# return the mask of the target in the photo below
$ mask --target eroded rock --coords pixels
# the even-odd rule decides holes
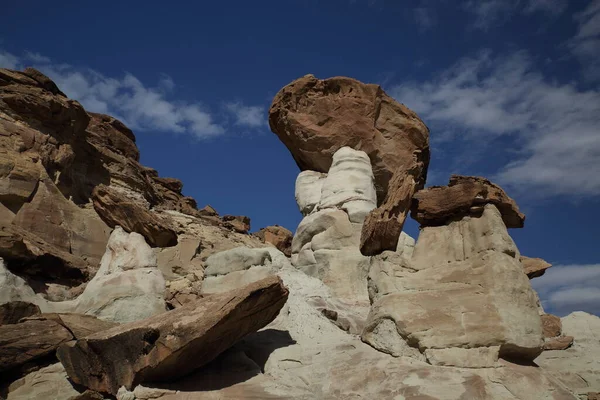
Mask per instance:
[[[172,311],[141,321],[120,326],[99,334],[92,335],[61,347],[56,354],[72,380],[93,390],[115,395],[122,385],[131,390],[139,383],[173,379],[184,375],[209,362],[244,336],[261,328],[273,320],[287,300],[288,293],[278,277],[271,277],[232,292],[210,296]]]

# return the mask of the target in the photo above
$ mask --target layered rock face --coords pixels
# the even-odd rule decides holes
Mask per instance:
[[[392,99],[377,85],[365,84],[350,78],[340,77],[320,80],[311,75],[305,75],[282,88],[273,100],[269,113],[269,122],[271,129],[288,148],[301,170],[310,170],[323,173],[329,171],[332,165],[334,153],[346,146],[366,153],[370,160],[374,174],[379,208],[372,213],[367,220],[361,242],[361,252],[366,255],[377,254],[385,250],[395,250],[414,191],[424,186],[429,160],[429,130],[414,112]]]
[[[334,153],[331,168],[327,174],[314,171],[304,171],[299,174],[296,183],[296,199],[299,209],[305,216],[299,225],[292,241],[291,260],[294,266],[310,276],[318,277],[329,286],[339,298],[367,303],[367,294],[365,284],[369,266],[369,258],[362,255],[359,250],[360,235],[364,219],[372,209],[376,207],[376,194],[373,175],[369,159],[366,153],[343,147]]]
[[[176,245],[182,231],[202,231],[191,236],[215,236],[209,227],[215,227],[214,232],[231,232],[232,241],[222,237],[220,247],[236,247],[249,228],[249,219],[245,217],[220,218],[215,211],[197,210],[195,199],[182,195],[183,183],[177,179],[160,177],[156,171],[141,165],[133,131],[111,116],[86,112],[78,102],[67,98],[51,80],[38,71],[28,68],[24,72],[0,69],[0,255],[10,270],[26,278],[35,290],[52,299],[52,294],[43,291],[48,287],[74,287],[90,279],[97,270],[112,228],[118,225],[127,231],[140,233],[151,246],[162,248]],[[191,229],[181,229],[181,216],[188,216],[185,225],[194,225]],[[258,240],[248,239],[245,244],[260,245]]]

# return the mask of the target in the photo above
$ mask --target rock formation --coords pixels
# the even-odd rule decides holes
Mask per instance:
[[[278,278],[272,277],[220,295],[214,295],[150,319],[124,325],[89,336],[59,348],[57,355],[72,380],[95,391],[116,395],[121,386],[131,389],[137,384],[149,381],[163,381],[183,376],[209,362],[246,335],[263,327],[274,319],[287,299],[288,293]]]
[[[386,95],[381,88],[346,78],[317,79],[308,75],[283,88],[273,101],[268,122],[301,166],[294,195],[303,218],[294,234],[276,225],[250,235],[250,218],[219,214],[210,205],[198,210],[195,199],[182,195],[183,183],[142,165],[133,132],[113,117],[87,112],[38,70],[0,70],[0,370],[0,398],[14,400],[34,398],[147,400],[202,399],[314,399],[387,398],[426,399],[592,399],[599,390],[598,317],[578,312],[562,319],[545,313],[528,280],[542,275],[550,264],[521,255],[507,228],[523,227],[524,217],[517,205],[501,188],[485,178],[453,176],[447,186],[423,189],[429,159],[428,130],[416,115]],[[417,242],[402,231],[407,210],[422,225]]]
[[[387,95],[378,85],[362,83],[351,78],[339,77],[320,80],[311,75],[306,75],[285,86],[275,97],[269,111],[269,122],[271,129],[288,148],[301,170],[310,170],[323,173],[329,171],[333,161],[332,157],[339,149],[346,146],[366,153],[370,160],[374,174],[379,208],[371,213],[367,221],[361,242],[361,252],[366,255],[377,254],[384,250],[395,250],[414,191],[424,186],[429,160],[429,130],[416,114]]]

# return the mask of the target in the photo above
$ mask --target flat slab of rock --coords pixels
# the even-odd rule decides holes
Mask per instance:
[[[73,339],[72,334],[63,326],[53,321],[47,320],[42,321],[28,321],[18,324],[4,325],[0,327],[0,371],[7,371],[21,366],[34,360],[51,354],[57,349],[59,345]]]
[[[562,331],[562,323],[560,317],[550,314],[542,314],[541,317],[543,330],[543,334],[545,338],[551,338],[556,337],[561,335]]]
[[[526,274],[530,279],[538,277],[544,275],[546,269],[550,268],[552,265],[544,260],[540,258],[533,258],[521,255],[520,258],[521,263]]]
[[[293,233],[287,229],[283,227],[278,225],[270,226],[261,229],[257,232],[255,234],[257,237],[266,243],[270,243],[283,253],[288,257],[292,256],[291,255],[291,245],[293,237]]]
[[[543,348],[545,350],[564,350],[568,348],[573,344],[574,338],[571,336],[562,336],[558,337],[550,338],[546,339]]]
[[[288,292],[278,277],[273,276],[227,293],[212,295],[169,312],[140,321],[116,327],[60,347],[57,356],[74,382],[96,391],[115,395],[122,385],[130,390],[141,382],[162,381],[180,377],[209,362],[246,335],[263,327],[274,319],[287,300]]]
[[[414,196],[412,205],[411,216],[423,226],[436,226],[445,224],[450,221],[481,211],[482,206],[489,203],[494,204],[499,210],[507,228],[520,228],[524,226],[525,216],[519,209],[515,201],[506,194],[502,188],[486,179],[481,177],[452,175],[448,186],[439,186],[427,188],[418,192]]]

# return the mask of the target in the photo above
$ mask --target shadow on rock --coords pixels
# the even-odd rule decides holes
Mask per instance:
[[[176,390],[185,392],[206,391],[220,390],[246,381],[263,373],[265,364],[273,351],[296,343],[291,337],[289,332],[275,329],[267,329],[249,335],[237,344],[223,353],[210,363],[179,380],[169,383],[148,383],[143,386],[161,389]]]

